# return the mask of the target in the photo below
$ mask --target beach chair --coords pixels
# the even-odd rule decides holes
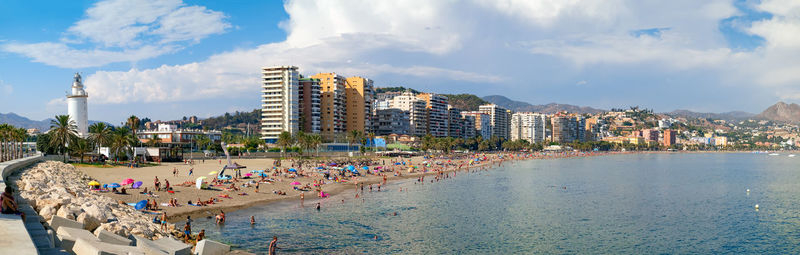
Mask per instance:
[[[134,183],[131,187],[131,189],[137,189],[141,187],[143,183],[142,181],[138,181]]]

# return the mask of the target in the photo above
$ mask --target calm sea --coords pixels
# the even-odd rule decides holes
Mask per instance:
[[[232,244],[235,248],[264,253],[273,235],[279,236],[280,253],[315,254],[646,254],[800,254],[800,158],[744,153],[677,154],[622,155],[582,158],[524,161],[477,173],[458,173],[457,177],[432,183],[416,184],[413,179],[390,184],[381,191],[365,191],[357,201],[352,190],[322,201],[321,212],[313,208],[316,200],[307,199],[303,208],[298,201],[276,203],[229,213],[228,222],[221,228],[208,219],[196,220],[194,231],[205,228],[209,238]],[[254,227],[249,224],[250,215],[255,215],[257,223]]]

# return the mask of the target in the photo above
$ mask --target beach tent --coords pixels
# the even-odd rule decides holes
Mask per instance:
[[[202,189],[207,188],[207,185],[204,181],[203,183],[203,179],[206,179],[207,177],[202,176],[196,179],[196,188],[198,189]]]

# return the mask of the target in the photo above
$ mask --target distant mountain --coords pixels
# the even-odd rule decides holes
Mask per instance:
[[[470,94],[442,94],[448,98],[448,103],[454,107],[466,111],[477,111],[480,105],[488,104],[488,102],[474,95]]]
[[[8,124],[20,128],[24,128],[28,129],[33,128],[39,129],[41,131],[45,131],[50,129],[50,121],[53,119],[47,119],[39,121],[29,119],[25,117],[18,115],[14,113],[8,113],[6,114],[0,113],[0,124]],[[89,125],[100,122],[102,121],[97,121],[89,120]],[[112,125],[107,123],[105,124]]]
[[[757,118],[776,121],[787,122],[800,122],[800,105],[794,104],[796,103],[788,104],[783,102],[779,102],[771,106],[756,116]]]
[[[670,112],[664,114],[674,117],[695,118],[713,119],[717,119],[729,121],[738,121],[755,118],[756,114],[740,111],[735,111],[720,113],[714,113],[692,112],[694,111],[680,109]]]
[[[550,114],[565,111],[572,113],[588,113],[592,114],[605,112],[607,110],[598,109],[590,107],[586,107],[566,104],[551,103],[543,105],[534,105],[524,102],[512,100],[504,96],[498,95],[494,95],[490,96],[486,96],[482,98],[484,100],[510,110],[517,112],[531,112],[548,113]]]

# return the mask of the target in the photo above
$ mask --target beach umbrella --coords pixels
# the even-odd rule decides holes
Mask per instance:
[[[147,204],[147,200],[142,200],[138,202],[137,202],[134,207],[137,210],[141,210],[145,208]]]
[[[318,167],[315,169],[322,170],[325,168],[323,167]]]
[[[369,170],[369,167],[365,166],[361,168],[364,170]]]
[[[347,171],[348,170],[352,171],[355,170],[355,167],[351,165],[348,165],[347,167]]]
[[[268,175],[264,173],[260,173],[259,176],[264,177],[268,177]]]
[[[127,185],[135,182],[134,181],[134,180],[130,178],[126,179],[122,182],[123,185]]]
[[[251,173],[262,173],[265,171],[263,170],[252,170]]]
[[[87,184],[90,186],[100,186],[101,184],[99,182],[95,181],[92,181]]]
[[[245,176],[249,177],[253,175],[252,173],[246,173]]]
[[[395,163],[393,164],[395,165],[401,165],[401,163],[397,162]]]
[[[209,172],[209,175],[213,175],[219,173],[216,171],[211,171],[213,172]]]
[[[296,181],[291,183],[289,184],[291,185],[301,185],[301,183]]]
[[[118,188],[122,186],[118,183],[113,183],[111,184],[107,187],[114,188]]]
[[[287,171],[291,172],[297,172],[297,170],[293,168],[292,168]]]
[[[205,176],[201,176],[196,179],[198,180],[205,179],[209,178]]]

